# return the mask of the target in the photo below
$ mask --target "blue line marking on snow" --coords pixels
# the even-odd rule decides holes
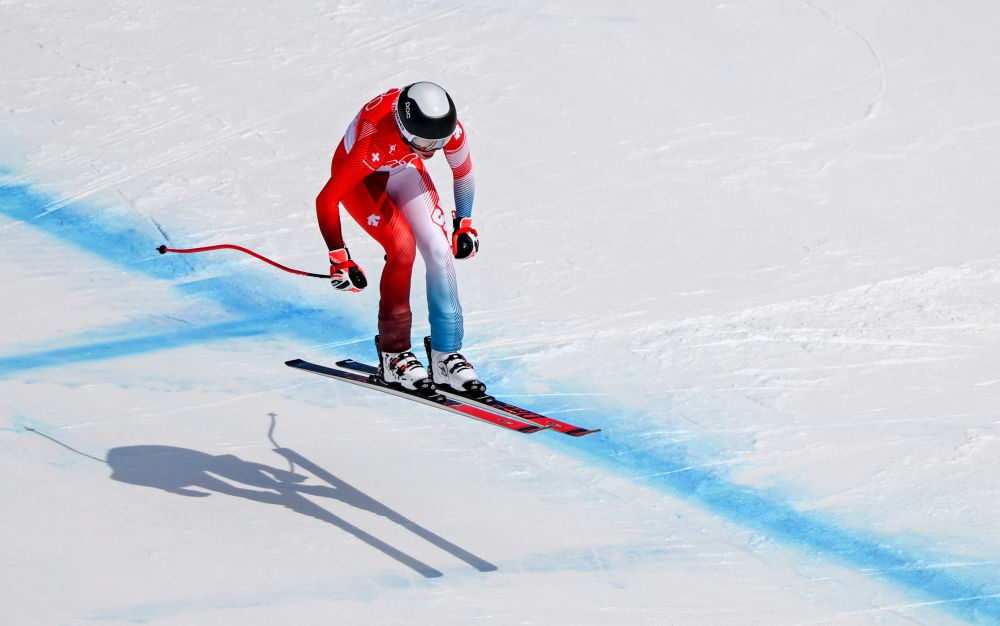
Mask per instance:
[[[156,262],[155,242],[158,232],[153,223],[141,224],[135,214],[114,210],[100,210],[77,203],[62,204],[37,192],[25,185],[0,185],[0,213],[38,229],[65,242],[105,259],[121,267],[141,271],[158,278],[177,278],[187,266],[176,261]]]
[[[849,529],[827,514],[801,512],[775,494],[727,480],[721,471],[697,465],[698,454],[680,444],[657,442],[655,446],[634,444],[621,409],[591,410],[578,413],[580,421],[609,422],[600,416],[614,413],[616,423],[606,424],[605,432],[578,440],[554,437],[547,440],[549,445],[687,501],[777,541],[818,554],[855,569],[881,577],[901,589],[966,620],[978,623],[1000,622],[1000,598],[996,572],[985,572],[975,580],[954,568],[934,567],[946,557],[931,550],[898,549],[899,541]],[[128,338],[107,339],[7,356],[0,361],[0,376],[66,361],[114,358],[211,341],[225,336],[238,337],[277,333],[315,343],[320,332],[325,342],[351,343],[362,335],[348,320],[299,305],[287,298],[262,293],[237,280],[194,280],[176,286],[189,295],[198,294],[220,304],[234,319]],[[90,251],[108,262],[155,278],[174,280],[198,272],[178,260],[156,259],[151,254],[163,233],[153,223],[143,224],[136,215],[99,211],[72,203],[60,204],[24,186],[0,186],[0,213],[36,228],[71,245]],[[542,397],[538,409],[553,410]]]
[[[580,440],[554,439],[551,444],[578,458],[587,458],[588,465],[627,475],[635,481],[696,504],[702,508],[762,534],[765,538],[821,555],[850,568],[888,580],[901,590],[919,597],[971,623],[1000,624],[1000,584],[994,560],[978,564],[927,549],[902,547],[903,539],[850,530],[837,516],[828,513],[798,511],[776,492],[736,483],[726,478],[727,469],[712,466],[702,453],[664,437],[643,439],[641,423],[649,421],[641,415],[624,415],[620,407],[598,406],[573,416],[581,423],[600,424],[604,415],[613,414],[619,418],[618,426]],[[541,396],[533,408],[555,416],[565,407],[565,395]],[[943,567],[939,564],[961,562],[962,568]]]
[[[223,339],[268,334],[283,334],[312,343],[349,343],[363,335],[353,320],[330,311],[309,307],[296,300],[293,292],[281,293],[267,290],[272,281],[240,273],[232,276],[201,278],[191,258],[184,255],[160,255],[155,248],[163,242],[164,234],[158,224],[143,221],[138,215],[109,209],[101,210],[78,203],[59,203],[23,185],[0,185],[0,213],[117,266],[154,278],[175,281],[174,288],[185,296],[196,296],[217,303],[232,318],[200,324],[192,324],[173,330],[136,328],[129,331],[118,330],[120,335],[110,339],[97,332],[61,342],[59,347],[27,350],[23,353],[0,358],[0,377],[20,370],[73,362],[92,361],[146,353]]]
[[[273,325],[269,327],[266,320],[238,320],[229,322],[180,329],[172,332],[143,335],[103,341],[95,341],[71,346],[14,355],[0,358],[0,376],[7,376],[15,372],[44,367],[69,365],[82,362],[102,360],[140,354],[234,338],[247,337],[273,333]]]

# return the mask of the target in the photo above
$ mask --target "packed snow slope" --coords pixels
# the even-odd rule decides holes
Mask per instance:
[[[5,293],[0,332],[0,494],[5,547],[0,572],[3,623],[26,625],[131,624],[1000,624],[1000,186],[1000,9],[992,2],[751,0],[746,2],[264,2],[0,0],[0,275]],[[602,432],[575,440],[549,431],[525,436],[287,368],[290,358],[371,360],[378,291],[338,294],[323,280],[293,276],[234,252],[160,256],[154,248],[240,244],[295,268],[325,272],[326,251],[315,223],[314,198],[326,180],[331,152],[360,105],[383,90],[418,80],[440,82],[457,101],[475,159],[481,254],[458,265],[469,355],[495,394]],[[382,252],[353,224],[345,230],[353,255],[377,282]],[[429,161],[448,208],[451,182],[442,158]],[[416,341],[426,332],[419,275],[415,279]]]

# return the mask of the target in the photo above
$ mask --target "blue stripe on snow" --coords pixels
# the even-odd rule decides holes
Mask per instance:
[[[73,345],[19,354],[0,358],[0,377],[8,376],[17,372],[41,367],[58,366],[90,361],[95,361],[153,352],[227,339],[260,335],[273,332],[273,327],[268,327],[266,320],[239,320],[228,322],[185,328],[173,331],[102,341],[81,342]]]
[[[958,571],[935,567],[943,556],[893,547],[889,539],[854,531],[819,513],[802,513],[778,496],[727,480],[722,473],[696,466],[690,451],[679,445],[642,446],[630,442],[641,440],[614,426],[630,423],[619,409],[611,419],[588,415],[578,419],[604,423],[605,433],[576,441],[552,437],[547,442],[576,456],[696,504],[724,518],[760,532],[772,539],[818,554],[867,573],[875,574],[925,601],[933,603],[966,620],[979,623],[1000,623],[1000,604],[995,573],[986,572],[976,581]],[[236,320],[153,335],[32,352],[0,359],[0,374],[50,364],[53,360],[109,358],[208,341],[223,336],[250,336],[275,330],[315,343],[320,326],[327,341],[356,339],[360,334],[343,319],[324,319],[323,314],[246,288],[229,281],[193,281],[180,287],[219,302]],[[174,279],[193,272],[184,262],[150,257],[162,234],[154,223],[144,224],[135,215],[94,211],[78,205],[58,203],[24,186],[0,186],[0,213],[37,228],[72,245],[86,249],[109,262],[157,278]],[[287,324],[288,318],[298,317],[310,323]]]
[[[984,572],[979,580],[965,580],[961,568],[941,568],[941,556],[920,555],[898,547],[899,541],[847,529],[825,514],[802,512],[777,496],[756,488],[731,482],[714,470],[689,466],[684,450],[642,450],[607,437],[580,448],[596,462],[614,458],[612,465],[621,470],[623,465],[648,484],[702,506],[708,510],[762,533],[768,538],[828,556],[857,570],[877,575],[894,583],[902,589],[933,602],[941,602],[944,609],[974,623],[994,624],[1000,621],[1000,599],[996,571]]]
[[[26,224],[120,266],[161,278],[175,278],[189,271],[185,264],[176,259],[159,260],[155,248],[163,237],[154,222],[143,223],[136,214],[115,210],[101,210],[75,203],[62,204],[23,185],[0,185],[0,213]]]
[[[229,338],[275,333],[296,337],[311,343],[343,343],[358,340],[365,336],[354,321],[330,311],[311,308],[295,300],[295,293],[268,290],[275,281],[242,274],[234,276],[199,278],[195,257],[184,255],[160,255],[155,248],[167,239],[159,224],[133,213],[110,209],[100,210],[84,204],[58,202],[24,185],[0,185],[0,213],[117,266],[142,275],[175,281],[174,288],[184,295],[205,298],[221,306],[224,312],[236,318],[189,325],[175,330],[132,328],[109,340],[98,332],[62,341],[59,347],[29,348],[23,353],[0,358],[0,377],[21,370],[56,364],[60,359],[73,362],[90,361],[151,352]]]

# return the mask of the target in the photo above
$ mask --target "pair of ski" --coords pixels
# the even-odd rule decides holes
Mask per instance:
[[[300,359],[294,359],[286,362],[287,366],[354,384],[418,402],[521,433],[528,434],[550,429],[570,436],[578,437],[597,432],[601,429],[589,429],[551,418],[495,398],[486,394],[472,395],[461,394],[444,387],[437,387],[433,393],[424,393],[386,384],[378,374],[378,368],[349,359],[336,362],[336,367],[323,366]]]

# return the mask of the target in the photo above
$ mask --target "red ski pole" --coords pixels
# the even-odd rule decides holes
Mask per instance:
[[[245,253],[280,269],[290,273],[305,276],[329,279],[329,274],[313,273],[287,267],[244,247],[230,244],[221,244],[210,246],[187,249],[179,249],[169,248],[165,245],[158,246],[157,250],[160,254],[173,253],[187,254],[204,252],[225,249],[232,249]]]

